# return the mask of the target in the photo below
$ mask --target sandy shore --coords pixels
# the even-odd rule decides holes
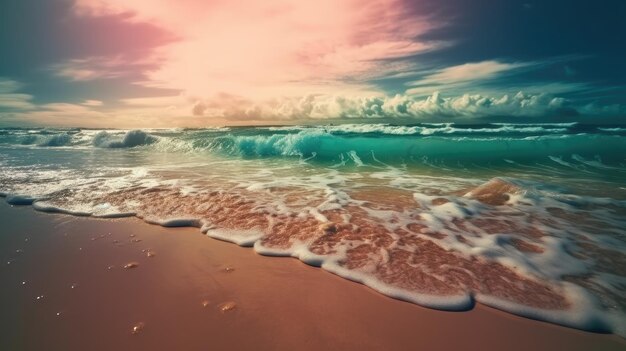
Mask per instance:
[[[28,207],[12,207],[1,201],[0,206],[0,335],[0,350],[288,350],[421,350],[501,350],[624,350],[626,342],[617,336],[590,333],[517,317],[479,304],[467,312],[446,312],[433,310],[385,297],[362,285],[348,281],[294,259],[261,257],[252,250],[208,238],[192,228],[169,229],[146,224],[135,218],[106,220],[39,213]],[[123,268],[131,262],[139,264],[133,268]]]

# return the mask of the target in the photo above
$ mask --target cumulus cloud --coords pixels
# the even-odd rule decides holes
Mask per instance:
[[[197,116],[203,116],[207,108],[205,104],[201,102],[196,102],[193,107],[192,110],[192,115]]]
[[[238,101],[234,104],[221,100],[206,100],[194,104],[194,114],[224,118],[228,120],[302,120],[311,119],[316,120],[350,118],[394,118],[433,119],[460,118],[477,119],[496,116],[529,117],[546,117],[559,114],[614,115],[625,112],[622,106],[607,107],[590,105],[576,106],[566,99],[548,94],[526,94],[522,92],[511,95],[488,96],[479,94],[465,94],[458,96],[443,97],[438,91],[429,96],[422,98],[404,94],[399,94],[392,96],[351,97],[324,95],[309,95],[298,98],[288,98],[276,99],[260,103],[242,103]],[[210,110],[211,114],[205,113]]]
[[[524,120],[533,118],[544,123],[568,115],[571,121],[620,116],[626,113],[623,105],[603,105],[595,103],[580,105],[566,99],[548,94],[529,94],[520,92],[515,94],[493,95],[470,94],[446,96],[436,92],[427,97],[399,94],[391,96],[381,95],[347,97],[336,95],[311,95],[274,99],[258,102],[234,95],[222,95],[209,99],[196,99],[183,94],[179,95],[125,100],[122,107],[102,110],[97,106],[66,103],[43,104],[33,110],[0,114],[0,124],[32,124],[62,126],[138,128],[147,126],[156,127],[202,127],[210,125],[235,125],[293,123],[326,123],[337,120],[369,120],[373,123],[398,121],[402,123],[415,122],[465,122],[488,121],[505,117],[509,120],[517,118]]]

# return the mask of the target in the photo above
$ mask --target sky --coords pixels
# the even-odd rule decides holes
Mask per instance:
[[[475,1],[453,0],[204,0],[22,0],[4,2],[0,17],[0,126],[130,127],[193,127],[228,125],[365,122],[380,123],[455,122],[459,123],[514,122],[546,123],[567,121],[626,124],[626,0],[581,1],[577,0],[493,0]]]

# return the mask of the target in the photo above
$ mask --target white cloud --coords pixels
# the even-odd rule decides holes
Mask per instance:
[[[503,73],[534,64],[532,63],[508,63],[491,60],[486,61],[469,63],[444,68],[426,76],[422,79],[408,83],[408,85],[418,86],[429,85],[441,85],[462,83],[469,82],[474,82],[478,80],[485,80],[495,78]]]
[[[591,84],[580,82],[562,82],[548,81],[518,82],[513,82],[506,76],[518,75],[523,72],[543,67],[560,62],[566,58],[557,57],[549,60],[526,62],[514,62],[510,63],[493,60],[462,64],[448,67],[429,72],[420,79],[409,82],[404,84],[412,87],[404,92],[409,95],[422,96],[430,95],[434,91],[439,91],[448,95],[462,95],[469,91],[478,94],[490,96],[508,94],[513,95],[519,91],[523,91],[533,95],[545,94],[556,95],[574,92],[579,92],[592,89]]]
[[[21,88],[22,84],[14,80],[8,79],[7,79],[0,77],[0,94],[5,93],[11,93],[15,92]]]
[[[148,67],[152,62],[153,58],[148,58],[140,60],[134,60],[118,55],[113,56],[98,56],[76,59],[72,59],[56,64],[50,66],[50,69],[58,76],[66,78],[73,81],[89,81],[99,79],[110,79],[139,74],[141,69]]]
[[[406,89],[406,93],[412,95],[426,95],[430,94],[434,91],[457,93],[465,91],[470,87],[475,90],[478,85],[500,78],[504,75],[514,73],[523,68],[527,68],[544,64],[539,62],[516,62],[510,63],[493,60],[486,60],[488,61],[475,62],[452,66],[428,72],[425,76],[418,80],[408,82],[405,84],[413,88]]]
[[[32,110],[11,113],[10,119],[19,123],[60,126],[139,128],[146,127],[202,127],[212,125],[240,125],[315,122],[323,123],[330,119],[370,119],[375,122],[399,119],[404,123],[408,121],[439,121],[443,122],[464,121],[478,121],[482,118],[499,117],[535,117],[547,122],[552,117],[560,117],[565,112],[582,116],[611,117],[626,113],[626,107],[619,105],[606,106],[598,104],[576,105],[564,98],[546,94],[526,94],[521,92],[516,94],[492,95],[470,94],[446,96],[436,93],[426,97],[399,94],[394,96],[374,95],[368,97],[358,96],[349,97],[336,95],[309,95],[298,97],[287,97],[257,102],[233,95],[220,95],[210,99],[196,99],[183,95],[124,100],[122,107],[103,110],[99,106],[65,103],[43,104]]]
[[[0,78],[0,109],[22,110],[26,110],[31,109],[35,107],[31,101],[33,97],[32,95],[20,93],[17,93],[18,90],[22,88],[22,84],[14,80],[2,78]]]
[[[193,114],[222,118],[229,120],[281,120],[359,118],[391,118],[438,119],[445,120],[451,118],[479,119],[483,117],[502,116],[513,116],[534,117],[554,115],[567,109],[571,112],[578,112],[588,114],[614,114],[625,109],[620,106],[608,108],[600,106],[575,106],[566,99],[547,94],[526,94],[521,92],[512,95],[506,94],[493,96],[476,94],[465,94],[457,96],[445,97],[437,92],[423,98],[401,94],[393,96],[350,97],[326,95],[309,95],[298,98],[285,98],[258,103],[250,103],[243,100],[230,99],[231,101],[220,99],[198,101],[193,106]]]
[[[33,97],[27,94],[4,94],[0,93],[0,108],[17,109],[22,110],[26,110],[31,109],[35,107],[31,101]]]
[[[93,107],[102,106],[103,104],[103,102],[99,100],[87,99],[89,100],[86,100],[80,105]]]

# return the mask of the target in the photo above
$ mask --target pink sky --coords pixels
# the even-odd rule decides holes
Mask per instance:
[[[207,102],[222,94],[234,95],[255,102],[312,95],[373,96],[383,93],[364,81],[368,79],[406,71],[416,64],[393,60],[433,49],[434,43],[421,42],[416,38],[436,25],[425,18],[403,14],[404,7],[396,0],[378,0],[365,2],[353,0],[320,0],[309,2],[296,0],[244,1],[210,1],[206,2],[186,0],[173,2],[164,0],[78,0],[75,6],[76,13],[82,16],[100,16],[111,14],[132,13],[131,21],[148,22],[164,28],[180,39],[157,48],[148,59],[158,63],[144,73],[147,79],[136,83],[152,87],[179,89],[186,100]],[[111,77],[124,70],[120,66],[128,65],[117,57],[105,58],[83,58],[67,62],[59,68],[59,74],[78,80],[94,77]],[[170,105],[172,98],[152,98],[153,105],[165,101]],[[90,59],[95,70],[86,69]]]
[[[49,125],[141,127],[145,125],[166,127],[237,124],[298,123],[309,120],[356,118],[419,119],[479,118],[505,116],[542,117],[574,112],[584,115],[618,116],[625,110],[619,101],[619,74],[596,75],[598,69],[617,65],[597,65],[592,62],[612,62],[615,55],[591,55],[588,46],[607,38],[602,29],[593,41],[579,41],[580,33],[587,35],[590,29],[568,24],[571,18],[548,3],[531,7],[511,2],[478,3],[446,0],[315,0],[229,0],[51,0],[42,4],[12,7],[24,11],[21,16],[34,16],[31,22],[16,21],[21,15],[5,16],[11,27],[33,22],[39,25],[21,28],[23,44],[7,52],[0,82],[0,122],[7,124],[31,123]],[[538,27],[527,27],[524,18],[534,18]],[[572,30],[569,40],[555,40],[550,35],[566,36]],[[555,16],[561,16],[557,32],[553,31]],[[614,44],[607,39],[606,50],[613,50]],[[33,12],[33,5],[47,9]],[[594,28],[601,28],[604,22],[598,21]]]

